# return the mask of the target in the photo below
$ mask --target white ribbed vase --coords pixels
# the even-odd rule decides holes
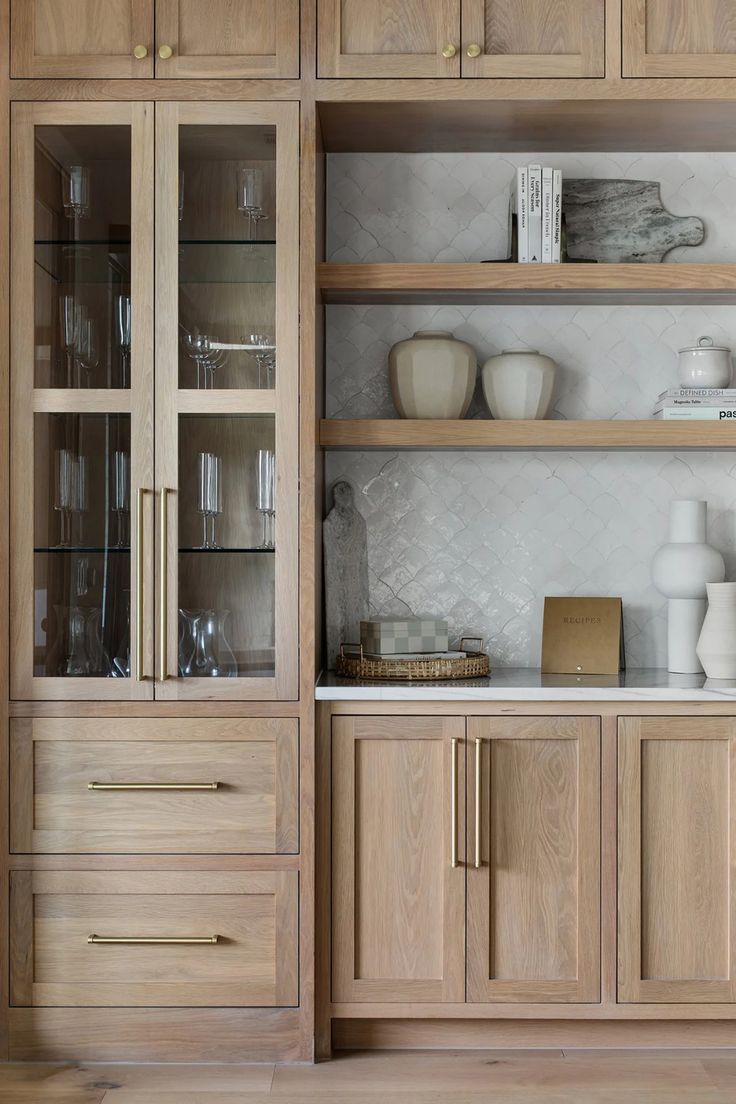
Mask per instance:
[[[697,653],[708,679],[719,679],[732,680],[736,679],[736,583],[712,583],[707,585],[708,608],[697,647]]]

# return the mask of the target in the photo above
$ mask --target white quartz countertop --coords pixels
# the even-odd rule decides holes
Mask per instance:
[[[316,700],[335,701],[626,701],[736,702],[736,681],[707,680],[703,675],[676,675],[657,668],[633,668],[618,676],[598,675],[549,675],[532,668],[499,668],[490,677],[467,680],[407,683],[364,681],[340,678],[331,672],[322,674],[316,686]]]

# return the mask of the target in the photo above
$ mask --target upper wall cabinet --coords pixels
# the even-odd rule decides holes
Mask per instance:
[[[208,78],[296,78],[299,74],[299,0],[210,0],[205,6],[198,0],[11,0],[11,76],[19,78]]]
[[[736,77],[736,0],[623,0],[623,76],[628,77],[688,77],[703,78]]]
[[[517,0],[448,0],[319,0],[319,75],[323,77],[418,78],[451,77],[603,77],[605,49],[604,0],[530,0],[521,6]]]

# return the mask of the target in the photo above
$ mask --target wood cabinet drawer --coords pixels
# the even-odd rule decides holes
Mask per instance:
[[[298,723],[293,720],[255,719],[36,719],[13,720],[10,741],[11,850],[15,853],[291,853],[298,851]]]
[[[11,1003],[16,1006],[286,1006],[298,1003],[297,964],[297,872],[163,871],[14,871],[11,876]]]

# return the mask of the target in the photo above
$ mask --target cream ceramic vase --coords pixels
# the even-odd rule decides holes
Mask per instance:
[[[697,653],[706,675],[710,679],[736,680],[736,582],[712,583],[707,585],[708,608],[697,647]]]
[[[394,404],[401,417],[411,419],[461,419],[466,415],[472,399],[477,379],[477,357],[471,346],[454,338],[448,331],[418,331],[413,337],[395,344],[389,354],[390,385]]]
[[[547,415],[551,402],[556,374],[556,364],[551,358],[534,350],[508,350],[487,360],[482,369],[482,380],[485,399],[493,417],[500,420],[543,419]]]

